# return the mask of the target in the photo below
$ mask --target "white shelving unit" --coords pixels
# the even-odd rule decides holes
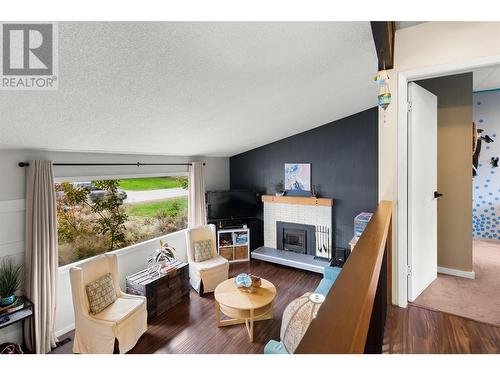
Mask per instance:
[[[217,245],[218,253],[230,262],[242,262],[250,260],[250,230],[247,228],[238,228],[234,229],[222,229],[217,232]]]

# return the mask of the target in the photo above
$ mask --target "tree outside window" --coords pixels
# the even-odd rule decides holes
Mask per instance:
[[[109,251],[125,247],[186,228],[187,224],[187,176],[148,178],[117,180],[104,180],[85,182],[66,182],[56,183],[59,254],[59,266],[64,265]]]

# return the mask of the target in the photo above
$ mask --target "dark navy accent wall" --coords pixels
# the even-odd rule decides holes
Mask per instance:
[[[320,191],[320,197],[334,198],[333,213],[333,226],[335,232],[334,245],[346,248],[353,235],[353,219],[359,213],[365,211],[374,212],[378,202],[378,111],[376,107],[316,128],[231,157],[230,162],[230,189],[251,189],[263,194],[275,194],[274,185],[284,179],[284,162],[298,162],[311,163],[311,172],[312,184],[317,185]]]

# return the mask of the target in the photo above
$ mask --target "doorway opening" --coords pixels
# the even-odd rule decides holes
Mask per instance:
[[[500,87],[500,66],[484,70],[417,81],[409,84],[409,97],[411,102],[417,85],[421,92],[416,96],[416,100],[426,95],[429,102],[413,105],[408,116],[408,205],[409,209],[408,226],[408,264],[412,267],[408,279],[408,299],[412,304],[469,318],[486,323],[500,325],[500,263],[500,179],[495,165],[500,154],[500,142],[494,143],[500,132]],[[436,96],[437,108],[436,145],[435,162],[427,160],[421,167],[415,157],[425,151],[426,157],[434,157],[432,138],[421,127],[428,126],[429,116],[434,116],[432,112],[432,95]],[[481,89],[485,85],[491,85],[491,79],[498,70],[498,87]],[[436,173],[435,191],[432,197],[432,177]],[[419,146],[418,136],[427,136],[428,142],[421,141]],[[431,234],[436,229],[436,238]]]

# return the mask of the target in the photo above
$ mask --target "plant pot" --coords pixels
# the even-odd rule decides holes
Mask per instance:
[[[0,298],[0,306],[6,306],[12,304],[15,300],[15,295],[14,295],[3,298]]]

